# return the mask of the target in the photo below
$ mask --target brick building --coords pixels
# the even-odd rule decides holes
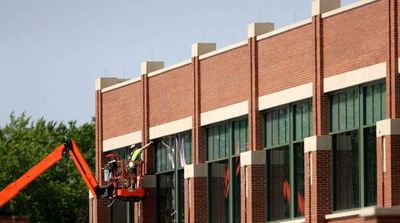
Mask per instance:
[[[139,203],[117,202],[110,208],[106,208],[106,200],[89,198],[90,222],[261,222],[272,221],[295,222],[400,222],[400,118],[399,35],[399,0],[363,0],[341,8],[339,0],[312,0],[312,18],[275,30],[273,23],[257,23],[248,25],[248,40],[220,49],[213,43],[197,43],[192,45],[192,58],[166,68],[162,62],[153,61],[141,63],[141,76],[134,79],[100,78],[96,82],[96,177],[102,181],[101,167],[106,153],[117,152],[126,157],[130,144],[143,144],[153,140],[152,148],[143,153],[146,197]]]

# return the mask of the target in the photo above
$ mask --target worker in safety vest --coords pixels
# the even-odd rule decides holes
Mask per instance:
[[[143,147],[141,148],[135,148],[135,145],[133,145],[132,144],[131,149],[133,149],[132,153],[130,155],[128,166],[130,169],[134,169],[137,163],[141,162],[140,161],[141,156],[142,152],[143,151],[148,148],[152,143],[152,141],[151,141]]]

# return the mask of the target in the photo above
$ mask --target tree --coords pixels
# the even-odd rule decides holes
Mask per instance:
[[[32,121],[31,118],[23,114],[18,117],[11,113],[10,119],[10,123],[0,129],[0,188],[2,189],[22,175],[68,138],[74,139],[77,143],[82,153],[92,170],[94,169],[95,144],[95,124],[94,119],[87,123],[78,126],[75,121],[68,122],[67,124],[47,121],[42,118],[36,121]],[[31,216],[32,222],[87,222],[88,218],[88,190],[72,160],[68,158],[62,160],[43,174],[0,210],[0,215],[27,215]]]

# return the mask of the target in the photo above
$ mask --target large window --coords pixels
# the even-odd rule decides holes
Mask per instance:
[[[113,223],[117,223],[121,222],[122,223],[126,222],[126,223],[134,221],[133,220],[133,214],[134,216],[133,207],[133,202],[129,201],[118,200],[114,200],[113,204],[112,205],[109,210],[110,210],[110,222]],[[130,151],[129,147],[130,146],[118,149],[107,152],[104,154],[119,154],[121,158],[121,159],[126,160],[130,159],[129,158]],[[140,144],[137,144],[138,147],[140,147]]]
[[[311,135],[311,103],[308,101],[298,103],[289,105],[269,111],[265,112],[265,144],[267,160],[266,164],[267,192],[267,221],[273,221],[300,217],[304,215],[304,156],[303,139]]]
[[[246,151],[247,147],[247,134],[248,128],[247,119],[239,119],[218,124],[218,125],[211,126],[206,129],[207,136],[207,159],[209,176],[208,180],[209,194],[209,216],[210,222],[222,223],[227,222],[240,222],[240,152]]]
[[[177,222],[184,222],[184,175],[183,170],[184,166],[191,163],[191,132],[186,132],[165,137],[155,140],[155,144],[157,185],[157,213],[158,222],[162,223]]]
[[[376,204],[376,138],[375,122],[385,118],[386,98],[386,90],[384,82],[365,86],[361,86],[353,88],[331,95],[330,119],[330,126],[333,143],[333,206],[335,211],[374,205]]]

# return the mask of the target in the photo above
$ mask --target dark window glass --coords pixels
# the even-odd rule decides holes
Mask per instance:
[[[110,208],[110,222],[113,223],[128,223],[132,221],[133,219],[133,207],[130,202],[126,201],[119,200],[115,200],[113,204]]]
[[[351,131],[334,135],[333,136],[333,162],[334,176],[333,180],[334,184],[334,210],[340,210],[354,208],[360,206],[359,197],[359,190],[360,186],[359,179],[359,157],[358,148],[359,144],[358,131]]]
[[[364,129],[364,144],[365,172],[364,182],[365,188],[365,205],[368,206],[376,205],[377,192],[377,180],[376,167],[377,169],[376,162],[376,127],[372,127]]]
[[[183,170],[179,170],[178,173],[178,184],[179,202],[179,217],[178,222],[184,222],[184,174]]]
[[[301,142],[302,143],[298,143],[294,144],[294,184],[295,188],[294,193],[294,199],[295,217],[304,216],[304,206],[305,202],[304,197],[304,150],[303,145],[305,145]]]
[[[175,209],[174,205],[175,201],[175,196],[174,177],[173,173],[168,173],[170,174],[166,174],[158,175],[158,189],[157,193],[158,197],[158,222],[163,223],[169,223],[174,221]]]
[[[290,208],[290,194],[291,188],[289,176],[290,171],[289,148],[286,146],[280,148],[269,150],[267,152],[267,177],[268,181],[267,186],[268,193],[267,200],[267,220],[270,221],[285,219],[290,217],[289,206]]]
[[[235,223],[240,223],[240,211],[241,206],[240,201],[241,201],[240,194],[240,186],[241,182],[240,173],[240,159],[241,158],[237,157],[233,159],[233,170],[234,172],[232,173],[233,177],[233,209],[234,219],[233,219]]]
[[[230,173],[229,166],[227,161],[220,161],[222,162],[217,162],[209,164],[209,191],[210,217],[210,221],[214,223],[224,223],[228,222],[229,210],[229,189]]]

